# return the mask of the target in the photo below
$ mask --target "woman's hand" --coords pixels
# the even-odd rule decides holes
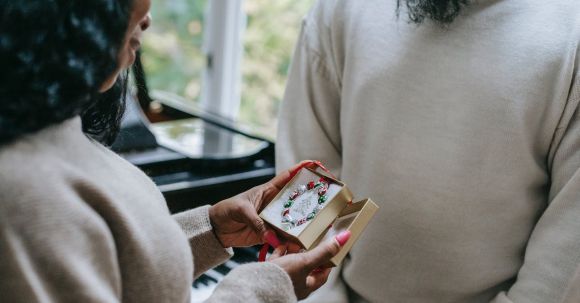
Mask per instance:
[[[350,231],[346,231],[341,233],[329,241],[322,243],[310,251],[302,253],[293,253],[296,248],[283,244],[277,247],[268,261],[278,265],[287,272],[291,279],[294,287],[295,294],[300,301],[305,298],[311,293],[321,287],[327,280],[332,268],[323,268],[340,250],[341,247],[347,242],[351,235]]]
[[[276,238],[275,233],[267,228],[265,224],[258,214],[278,193],[293,176],[297,169],[304,166],[311,167],[306,163],[313,163],[313,161],[304,161],[299,164],[275,177],[267,183],[253,188],[245,192],[231,198],[222,201],[210,207],[209,212],[210,220],[216,235],[224,247],[239,247],[250,246],[262,243],[266,240],[270,242],[275,242]]]

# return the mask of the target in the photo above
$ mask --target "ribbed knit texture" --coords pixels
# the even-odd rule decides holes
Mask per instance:
[[[194,257],[194,266],[196,273],[195,277],[211,268],[216,265],[205,261],[207,260],[218,260],[225,261],[234,254],[231,248],[227,249],[223,249],[220,242],[215,236],[208,215],[209,206],[204,206],[190,211],[184,212],[174,215],[174,217],[186,235],[192,248],[204,248],[202,249],[195,249],[196,254]]]

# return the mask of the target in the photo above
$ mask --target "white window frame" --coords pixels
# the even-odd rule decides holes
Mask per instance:
[[[203,74],[200,106],[202,110],[212,113],[231,120],[236,120],[239,112],[241,97],[240,90],[242,77],[240,68],[243,54],[243,35],[246,28],[247,19],[243,9],[244,0],[208,0],[203,37],[203,49],[208,63]]]

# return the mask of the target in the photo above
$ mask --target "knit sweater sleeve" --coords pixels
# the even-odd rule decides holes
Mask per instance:
[[[257,302],[293,303],[297,301],[290,278],[283,269],[272,263],[266,262],[264,263],[251,263],[240,266],[231,271],[217,287],[211,297],[206,301],[207,303],[230,302],[234,303]]]
[[[233,254],[232,248],[223,248],[213,231],[208,214],[209,206],[203,206],[177,214],[173,216],[187,236],[193,256],[194,264],[194,277],[196,278],[208,270],[228,260]]]
[[[492,302],[497,303],[567,303],[580,302],[580,151],[580,76],[576,71],[576,77],[571,89],[567,104],[553,140],[551,149],[548,159],[548,167],[550,171],[550,177],[549,204],[539,220],[528,242],[525,252],[524,262],[518,274],[516,282],[507,292],[500,293]]]
[[[305,159],[320,160],[331,170],[336,174],[340,174],[341,169],[340,104],[340,78],[337,69],[338,63],[334,60],[335,56],[331,41],[330,27],[327,21],[328,9],[322,7],[322,1],[319,1],[304,20],[290,69],[286,89],[279,116],[279,127],[276,148],[276,162],[278,170],[283,170]]]
[[[271,263],[253,263],[240,266],[231,271],[218,286],[211,297],[207,302],[295,302],[296,298],[293,291],[293,285],[288,275],[279,267]],[[209,206],[204,206],[195,209],[174,215],[174,217],[180,225],[189,239],[194,260],[194,276],[197,277],[209,269],[225,261],[232,256],[232,248],[224,249],[213,232],[209,219],[208,210]]]

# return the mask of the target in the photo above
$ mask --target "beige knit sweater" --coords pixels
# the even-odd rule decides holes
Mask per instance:
[[[532,303],[579,303],[580,296],[580,0],[475,0],[454,23],[445,29],[428,22],[419,26],[407,23],[404,8],[398,20],[395,14],[396,0],[320,0],[304,20],[302,33],[295,55],[281,112],[277,151],[277,167],[285,167],[302,159],[320,159],[339,175],[358,197],[371,197],[382,207],[354,247],[337,280],[312,296],[311,302],[345,303],[347,294],[357,294],[371,302],[404,303],[454,302],[458,303],[499,302]]]
[[[222,248],[212,231],[206,206],[171,217],[162,196],[150,179],[139,170],[99,144],[87,139],[82,132],[79,117],[43,130],[0,149],[0,302],[158,302],[188,303],[193,277],[229,258],[231,251]],[[296,300],[290,279],[282,269],[270,263],[255,264],[237,267],[220,283],[209,302],[292,302]]]

